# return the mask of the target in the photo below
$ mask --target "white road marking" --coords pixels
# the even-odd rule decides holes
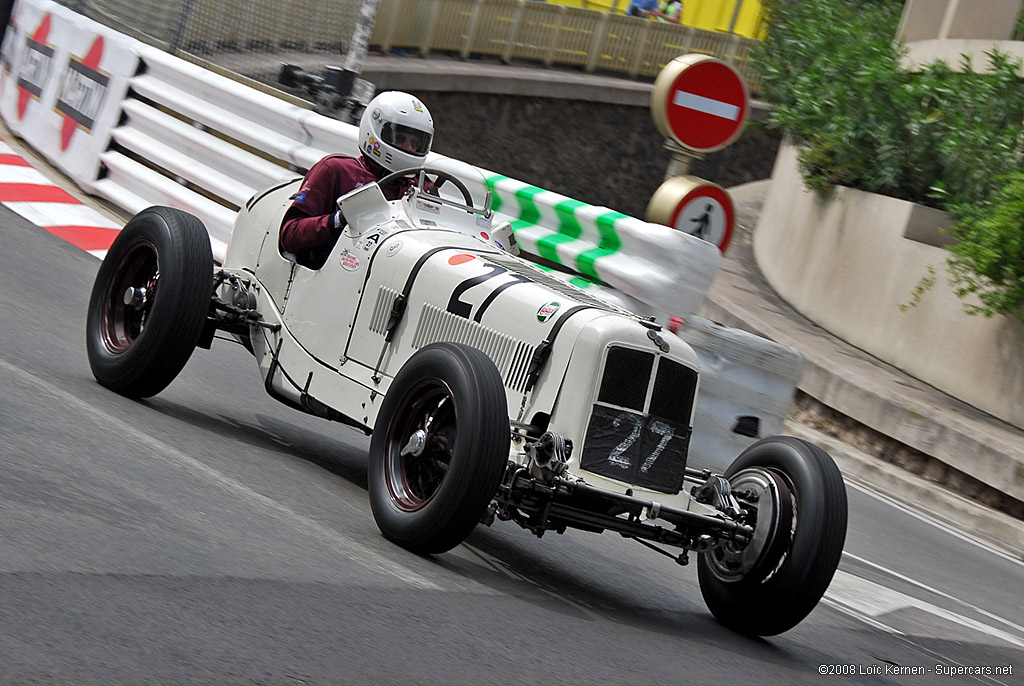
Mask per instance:
[[[1024,636],[1024,627],[988,611],[973,605],[956,597],[934,588],[900,573],[845,551],[843,555],[860,563],[871,567],[911,585],[930,593],[954,602],[973,612],[980,614],[1018,632],[1020,636]]]
[[[835,606],[846,609],[856,615],[869,617],[877,624],[887,626],[883,618],[887,615],[905,609],[917,609],[958,625],[965,627],[1003,641],[1019,648],[1024,648],[1024,638],[961,615],[838,569],[825,596]]]
[[[741,107],[688,92],[676,90],[672,103],[678,106],[714,116],[735,121],[739,119]]]
[[[30,385],[35,393],[42,393],[89,416],[99,425],[104,425],[121,434],[131,437],[147,446],[165,458],[192,472],[235,497],[283,521],[302,533],[321,541],[349,559],[373,570],[387,574],[421,589],[438,590],[443,589],[425,577],[394,562],[367,550],[361,544],[338,531],[325,526],[251,489],[247,486],[165,443],[141,431],[130,424],[95,408],[78,398],[37,376],[0,358],[0,370]]]
[[[949,525],[934,518],[911,509],[896,500],[874,491],[864,486],[844,477],[846,485],[885,503],[918,520],[929,524],[955,537],[972,544],[988,552],[1020,566],[1024,566],[1024,561],[1016,557],[996,548]]]

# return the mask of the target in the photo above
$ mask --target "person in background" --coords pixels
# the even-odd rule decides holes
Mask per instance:
[[[425,105],[412,95],[397,91],[378,94],[367,106],[360,120],[358,138],[359,158],[336,153],[324,157],[310,168],[283,219],[279,237],[279,250],[294,255],[296,263],[317,270],[325,264],[346,223],[337,205],[337,199],[349,192],[364,185],[378,182],[390,173],[422,166],[430,149],[434,130],[432,118]],[[409,179],[398,179],[380,187],[384,196],[390,200],[399,199],[414,182]]]
[[[652,12],[657,11],[658,7],[658,0],[632,0],[629,5],[626,12],[628,15],[636,17],[645,17]]]
[[[648,13],[648,16],[660,21],[678,24],[681,22],[682,2],[679,0],[668,0],[660,2],[657,10]]]

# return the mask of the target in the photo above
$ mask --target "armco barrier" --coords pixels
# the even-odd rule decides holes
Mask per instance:
[[[132,212],[158,202],[183,208],[202,218],[218,245],[228,241],[235,210],[259,189],[301,173],[330,151],[356,154],[356,128],[253,89],[147,46],[138,49],[143,72],[131,80],[131,90],[122,107],[122,123],[112,131],[113,147],[99,156],[107,175],[95,184],[95,192]],[[529,251],[565,265],[580,276],[617,289],[645,304],[650,314],[687,314],[697,308],[722,261],[717,249],[689,235],[567,198],[433,153],[427,163],[460,175],[481,200],[490,189],[497,221],[513,221],[522,245]]]
[[[23,105],[44,118],[73,67],[74,55],[53,48],[40,30],[50,16],[51,26],[64,25],[86,43],[102,33],[106,43],[130,54],[138,73],[104,95],[100,116],[84,134],[88,142],[78,154],[85,173],[76,182],[132,214],[154,204],[170,205],[197,215],[208,227],[216,256],[222,260],[237,209],[258,191],[282,179],[295,178],[330,151],[356,154],[356,127],[333,120],[109,31],[46,0],[20,0],[17,17],[4,43],[4,71],[0,81],[0,108],[6,119]],[[565,277],[580,286],[596,289],[634,311],[666,321],[670,315],[688,315],[699,305],[722,261],[718,248],[687,234],[597,207],[434,153],[426,163],[459,176],[479,199],[489,192],[497,221],[511,221],[524,251],[577,275]],[[766,431],[780,429],[797,380],[801,358],[795,351],[755,337],[732,335],[696,318],[697,325],[682,329],[680,335],[692,341],[705,367],[709,392],[698,403],[698,416],[721,415],[730,427],[740,415],[757,415]],[[724,467],[723,455],[732,456],[750,437],[711,425],[695,428],[695,463]],[[15,132],[52,161],[61,159],[48,146],[49,128],[25,127]],[[39,73],[35,53],[54,56],[47,79],[32,93],[25,88],[26,78]],[[724,374],[720,350],[737,348],[752,351],[752,357],[739,355]],[[773,404],[741,389],[732,394],[729,388],[773,387]],[[715,345],[716,338],[733,347]]]

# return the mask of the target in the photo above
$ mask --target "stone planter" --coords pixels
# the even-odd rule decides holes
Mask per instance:
[[[797,168],[797,148],[784,144],[777,157],[770,190],[754,236],[754,252],[759,267],[772,287],[800,313],[845,341],[947,393],[1020,428],[1024,428],[1024,326],[1004,317],[968,316],[947,282],[947,251],[938,246],[949,240],[938,228],[949,221],[943,213],[908,202],[842,187],[827,201],[804,188]],[[901,309],[931,266],[937,282],[916,307]]]

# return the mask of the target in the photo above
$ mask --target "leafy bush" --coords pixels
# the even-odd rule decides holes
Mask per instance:
[[[771,21],[769,35],[755,59],[762,72],[762,95],[776,106],[769,121],[801,146],[799,164],[807,186],[827,195],[835,185],[844,185],[949,210],[954,219],[953,232],[959,243],[952,248],[951,269],[955,290],[962,297],[976,293],[984,305],[967,305],[967,311],[1011,316],[1024,321],[1024,257],[1020,248],[1024,232],[1024,87],[1019,77],[1020,63],[1000,53],[991,53],[984,73],[975,73],[967,58],[956,70],[939,61],[914,74],[902,68],[903,47],[894,39],[903,5],[902,0],[767,0]]]
[[[999,189],[978,206],[961,207],[957,213],[958,219],[953,228],[957,243],[951,247],[950,271],[955,292],[962,298],[973,294],[982,305],[969,304],[965,306],[968,312],[985,315],[1004,314],[1024,322],[1024,195],[1024,172],[1017,171],[1003,177]]]

